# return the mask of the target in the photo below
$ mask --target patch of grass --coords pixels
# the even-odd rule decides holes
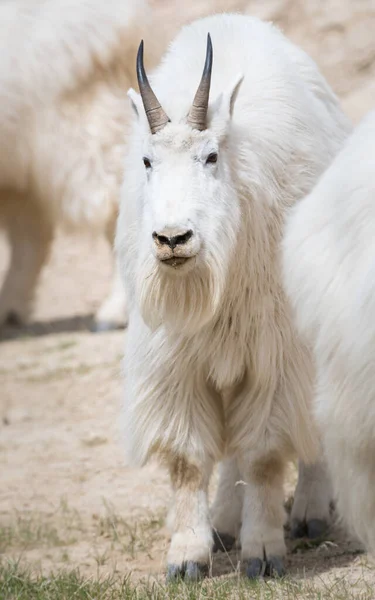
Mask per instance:
[[[161,529],[164,524],[165,516],[164,512],[156,515],[149,515],[135,519],[128,520],[115,512],[114,508],[104,501],[105,511],[103,515],[95,515],[91,524],[84,523],[79,513],[68,505],[66,499],[62,498],[59,506],[55,512],[51,514],[32,512],[15,512],[6,524],[0,523],[0,554],[13,550],[24,551],[40,547],[49,548],[73,545],[79,539],[90,536],[93,544],[100,539],[107,541],[107,546],[100,554],[93,557],[100,567],[108,561],[110,549],[117,549],[133,560],[140,552],[151,558],[150,552],[154,543],[162,537]]]
[[[93,554],[93,557],[96,563],[97,567],[104,566],[108,561],[110,557],[108,552],[106,549],[103,553],[97,549],[96,548]]]
[[[35,361],[29,361],[27,360],[23,361],[21,360],[13,363],[11,367],[5,368],[0,368],[0,376],[8,376],[13,373],[17,371],[18,372],[22,371],[22,373],[32,371],[36,369],[40,366],[40,363]]]
[[[73,347],[77,345],[77,341],[75,340],[63,340],[65,341],[61,341],[54,349],[60,351],[64,351]]]
[[[42,546],[49,547],[54,547],[70,545],[75,543],[77,538],[77,532],[82,529],[81,521],[78,513],[68,507],[66,501],[62,499],[59,507],[56,512],[51,515],[40,513],[31,512],[29,513],[16,511],[9,523],[2,525],[0,522],[0,554],[15,548],[22,550],[28,550],[33,548]]]
[[[68,552],[65,550],[64,550],[61,555],[61,559],[60,557],[61,562],[65,562],[67,563],[71,560],[70,559]]]
[[[57,344],[53,345],[49,345],[45,347],[39,348],[38,353],[39,355],[43,355],[47,354],[49,355],[53,352],[58,352],[73,348],[73,347],[77,346],[78,342],[76,339],[63,339],[62,340],[57,342]]]
[[[374,597],[374,590],[364,582],[360,590],[356,590],[342,578],[328,585],[316,585],[308,581],[293,581],[287,578],[280,581],[269,581],[251,582],[241,577],[230,579],[212,580],[208,579],[196,584],[177,583],[169,585],[156,581],[141,582],[136,584],[132,583],[129,576],[112,575],[100,578],[85,578],[77,571],[63,571],[52,573],[47,577],[36,574],[16,563],[4,562],[0,564],[0,599],[5,600],[144,600],[288,600],[352,600],[356,599],[369,600]]]
[[[63,572],[44,577],[40,575],[32,575],[30,571],[21,567],[17,564],[8,563],[0,566],[0,599],[5,600],[103,600],[115,600],[131,598],[137,598],[128,594],[129,586],[126,580],[122,581],[114,577],[110,577],[96,580],[82,578],[78,571]]]
[[[165,518],[165,514],[153,515],[130,522],[116,514],[111,506],[105,502],[106,514],[98,518],[97,525],[98,534],[110,539],[113,547],[120,547],[120,549],[134,559],[139,551],[144,553],[150,558],[150,549],[155,541],[161,537],[160,531],[164,524]]]
[[[91,373],[99,368],[112,368],[116,364],[113,360],[112,362],[103,362],[99,364],[82,364],[63,367],[57,367],[54,369],[44,371],[41,373],[27,375],[21,378],[24,381],[30,383],[46,383],[62,379],[70,379],[76,376],[80,377]]]
[[[22,550],[30,549],[41,545],[56,546],[66,545],[66,541],[61,539],[57,530],[52,524],[41,521],[35,518],[35,515],[26,516],[24,515],[19,515],[14,522],[9,525],[0,526],[0,552],[4,552],[12,548],[16,547]]]
[[[96,368],[96,365],[86,365],[82,364],[77,366],[67,367],[58,367],[55,369],[45,371],[41,373],[28,376],[21,378],[25,381],[31,383],[46,383],[65,378],[70,378],[76,375],[80,376],[88,373],[92,371]]]
[[[325,536],[313,539],[306,539],[304,538],[295,542],[290,553],[294,554],[303,551],[320,548],[324,543],[328,546],[333,543],[333,539],[331,539],[325,535]],[[353,553],[351,550],[351,554]]]

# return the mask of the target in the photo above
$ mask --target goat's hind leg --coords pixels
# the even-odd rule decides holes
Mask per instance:
[[[241,523],[241,516],[243,500],[243,486],[240,482],[241,478],[236,458],[229,458],[220,463],[219,468],[219,480],[217,492],[211,510],[214,535],[214,551],[220,550],[225,551],[231,550],[235,543],[240,531]]]
[[[241,549],[242,559],[246,566],[246,572],[249,578],[256,578],[263,575],[278,576],[284,575],[284,558],[286,551],[283,527],[286,517],[283,505],[283,481],[285,464],[276,452],[257,459],[249,460],[244,456],[240,462],[240,466],[244,481],[244,496],[241,535]]]
[[[102,332],[122,328],[126,326],[128,318],[127,309],[127,298],[124,283],[119,269],[118,258],[114,250],[114,244],[116,224],[116,219],[114,216],[107,225],[106,232],[106,237],[110,245],[113,256],[113,272],[110,292],[101,305],[96,313],[93,328],[93,332]]]
[[[327,531],[330,523],[330,508],[333,497],[333,491],[331,481],[325,464],[322,460],[311,465],[306,465],[299,460],[298,484],[296,488],[290,520],[291,536],[293,538],[307,537],[311,539],[321,538]]]
[[[31,314],[37,284],[40,273],[48,257],[53,237],[53,227],[52,222],[36,201],[22,194],[2,192],[0,197],[1,209],[1,219],[5,226],[11,249],[11,257],[9,267],[0,294],[0,324],[10,320],[17,323],[25,323]]]

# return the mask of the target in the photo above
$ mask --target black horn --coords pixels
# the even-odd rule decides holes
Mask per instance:
[[[207,128],[207,114],[209,98],[211,79],[213,56],[213,52],[211,38],[210,34],[208,32],[207,41],[206,54],[205,63],[201,80],[188,115],[187,122],[193,128],[202,131]]]
[[[139,89],[152,135],[164,128],[165,126],[170,120],[164,111],[152,89],[147,77],[144,66],[143,53],[144,44],[142,39],[138,50],[136,68]]]

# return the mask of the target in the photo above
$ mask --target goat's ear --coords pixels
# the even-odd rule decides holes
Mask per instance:
[[[234,106],[237,99],[239,90],[244,79],[244,75],[242,73],[237,75],[236,79],[232,82],[232,85],[230,89],[227,93],[227,103],[230,105],[227,107],[229,110],[229,114],[230,118],[232,117]]]
[[[128,98],[130,99],[130,103],[132,107],[133,110],[138,118],[139,120],[141,113],[142,115],[142,108],[143,108],[141,96],[132,88],[130,88],[127,93]]]
[[[232,117],[234,108],[238,95],[239,90],[245,76],[241,73],[236,76],[229,87],[227,91],[223,93],[217,98],[212,107],[211,116],[209,127],[217,132],[217,134],[224,133],[229,122]]]
[[[149,127],[141,96],[132,88],[130,88],[127,93],[128,98],[129,98],[132,109],[135,113],[138,124],[143,128],[149,132]]]

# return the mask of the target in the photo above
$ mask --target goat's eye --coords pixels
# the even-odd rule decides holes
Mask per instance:
[[[215,152],[213,152],[209,154],[206,160],[206,164],[212,164],[216,163],[218,158],[218,154]]]
[[[150,169],[151,167],[151,162],[147,157],[143,157],[143,162],[146,169]]]

